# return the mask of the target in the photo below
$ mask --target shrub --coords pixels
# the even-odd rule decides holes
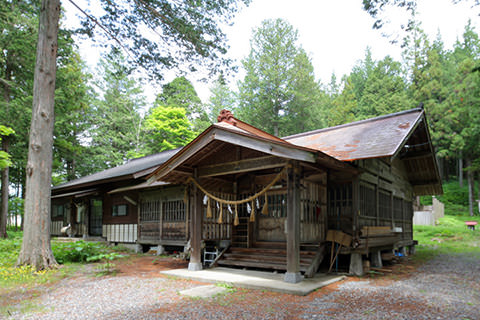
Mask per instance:
[[[58,263],[63,264],[69,262],[88,262],[90,257],[98,256],[107,252],[107,247],[99,243],[95,242],[75,241],[77,242],[60,242],[52,243],[52,250],[55,257]]]

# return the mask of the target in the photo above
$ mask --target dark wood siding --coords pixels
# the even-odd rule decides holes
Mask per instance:
[[[136,224],[138,221],[138,206],[127,200],[127,198],[136,203],[138,203],[138,195],[131,193],[124,193],[120,194],[108,195],[104,197],[104,209],[103,224]],[[123,216],[113,216],[113,205],[126,205],[128,209],[127,210],[127,215]]]

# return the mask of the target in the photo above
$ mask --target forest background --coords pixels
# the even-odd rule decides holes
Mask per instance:
[[[107,50],[94,71],[87,69],[74,40],[75,32],[60,26],[55,106],[53,181],[54,185],[122,164],[130,159],[183,146],[214,122],[221,109],[229,109],[238,118],[275,135],[284,136],[410,109],[421,105],[426,111],[443,181],[456,180],[461,187],[466,176],[469,196],[469,214],[475,213],[473,198],[480,199],[474,188],[476,178],[480,182],[480,62],[480,42],[477,30],[469,22],[451,50],[445,48],[440,34],[434,39],[430,39],[413,17],[401,40],[403,51],[401,62],[389,56],[374,60],[371,49],[366,48],[364,58],[357,63],[348,74],[338,77],[333,73],[330,82],[323,83],[316,79],[311,59],[308,54],[298,43],[299,35],[295,27],[281,19],[266,20],[252,33],[250,52],[241,62],[242,78],[237,80],[235,91],[231,89],[224,74],[217,74],[208,103],[202,102],[190,81],[188,71],[170,82],[162,84],[154,102],[148,103],[134,65],[130,63],[129,54],[117,47]],[[2,187],[2,193],[8,196],[10,216],[21,215],[25,186],[25,173],[31,116],[35,56],[38,22],[37,8],[30,1],[12,7],[12,1],[2,1],[0,8],[1,49],[0,62],[0,127],[2,138],[1,167],[10,166],[2,173],[9,176],[8,188]]]

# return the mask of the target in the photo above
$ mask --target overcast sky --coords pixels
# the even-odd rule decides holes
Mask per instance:
[[[382,36],[382,32],[395,32],[399,25],[396,20],[405,21],[398,11],[392,11],[390,15],[392,23],[380,31],[372,29],[373,20],[362,8],[362,0],[253,0],[249,7],[245,8],[236,16],[233,26],[225,29],[230,46],[229,55],[239,61],[248,54],[250,47],[250,40],[253,29],[258,27],[264,19],[270,19],[281,18],[286,20],[299,32],[299,43],[305,50],[312,61],[317,79],[324,83],[328,83],[333,72],[340,78],[351,71],[352,67],[360,60],[364,58],[366,48],[370,46],[374,59],[379,60],[390,54],[396,60],[401,60],[401,50],[399,45],[392,45],[387,37]],[[470,18],[478,33],[480,19],[478,15],[480,7],[471,8],[472,1],[465,1],[458,5],[453,5],[451,0],[418,0],[418,18],[422,23],[422,27],[433,40],[439,31],[447,48],[451,48],[453,44],[462,34],[465,26]],[[96,51],[87,46],[81,46],[81,54],[90,66],[95,66],[98,59],[98,54],[91,54]],[[195,82],[196,90],[204,102],[208,100],[210,84]],[[240,71],[235,77],[230,80],[233,85],[244,76]],[[67,17],[71,9],[66,1]],[[191,76],[190,81],[196,80]]]

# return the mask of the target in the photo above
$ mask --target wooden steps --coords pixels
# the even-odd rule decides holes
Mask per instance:
[[[231,266],[269,270],[286,271],[286,257],[287,255],[285,242],[257,242],[254,247],[250,248],[240,247],[232,247],[224,253],[221,259],[217,261],[217,264],[223,266]],[[318,255],[318,245],[306,245],[301,246],[300,257],[300,271],[312,277],[315,272],[311,271],[318,268],[318,260],[323,258],[323,254],[320,258]]]
[[[232,237],[232,246],[237,247],[241,247],[246,248],[248,245],[248,224],[249,218],[247,217],[239,217],[239,225],[238,225],[233,228]]]

